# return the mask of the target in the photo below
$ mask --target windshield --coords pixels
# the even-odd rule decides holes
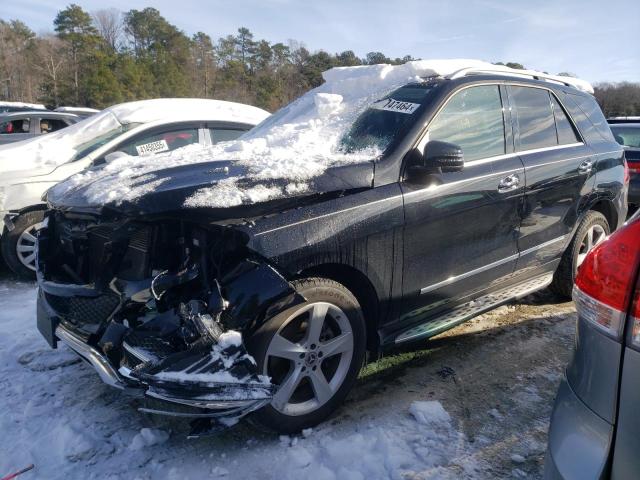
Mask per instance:
[[[113,139],[134,128],[141,124],[138,123],[129,123],[131,124],[122,125],[81,144],[76,147],[77,153],[73,156],[72,161],[74,161],[83,158],[104,145]]]
[[[640,128],[629,126],[611,125],[611,129],[617,142],[624,146],[635,148],[640,148]]]
[[[375,102],[355,120],[347,134],[341,140],[341,148],[348,153],[369,148],[376,148],[384,152],[391,145],[393,141],[403,136],[409,128],[413,126],[420,115],[422,106],[427,102],[427,97],[433,87],[432,85],[415,84],[402,87],[394,91],[382,99]]]

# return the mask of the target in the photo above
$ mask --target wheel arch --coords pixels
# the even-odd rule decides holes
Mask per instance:
[[[365,274],[353,266],[337,263],[325,263],[312,266],[302,270],[295,277],[321,277],[333,280],[341,284],[350,291],[356,298],[362,308],[366,326],[367,342],[367,349],[373,356],[377,355],[380,345],[378,331],[380,304],[380,299],[372,282]]]
[[[588,211],[595,211],[601,213],[606,218],[610,228],[611,232],[615,231],[618,226],[618,214],[614,205],[612,201],[608,199],[604,198],[598,198],[589,206]]]

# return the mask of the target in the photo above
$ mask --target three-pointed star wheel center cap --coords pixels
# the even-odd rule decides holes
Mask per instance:
[[[318,360],[318,354],[315,352],[308,352],[305,357],[305,364],[310,367],[315,366]]]

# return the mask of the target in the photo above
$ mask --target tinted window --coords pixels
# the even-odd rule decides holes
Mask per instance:
[[[562,106],[561,106],[551,93],[550,95],[551,102],[556,124],[558,144],[563,145],[580,142],[580,140],[575,131],[575,130]]]
[[[511,86],[511,95],[515,108],[516,121],[519,133],[519,151],[553,146],[557,146],[557,138],[555,124],[549,96],[547,90],[537,88],[521,87]]]
[[[618,125],[612,125],[611,128],[616,141],[620,144],[626,146],[636,148],[640,148],[640,128],[630,126]]]
[[[20,120],[15,120],[4,122],[0,124],[0,134],[13,134],[20,133],[22,134],[30,132],[30,119],[18,119]]]
[[[117,150],[133,156],[146,155],[164,152],[174,150],[181,147],[198,142],[198,129],[181,129],[166,132],[144,135],[126,143],[117,148]]]
[[[498,86],[491,85],[467,88],[455,94],[438,114],[429,127],[429,140],[439,140],[455,144],[461,147],[466,161],[500,155],[505,153],[505,137],[502,106],[500,94]]]
[[[594,97],[583,95],[570,94],[571,99],[577,103],[578,107],[582,110],[589,120],[604,139],[613,141],[614,139],[608,124],[601,110]]]
[[[209,130],[212,143],[215,144],[221,142],[234,140],[244,133],[244,130],[231,129],[211,128]]]

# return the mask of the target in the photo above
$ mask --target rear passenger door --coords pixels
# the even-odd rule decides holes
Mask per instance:
[[[517,268],[537,267],[557,259],[567,242],[577,218],[580,200],[587,197],[593,188],[595,172],[591,150],[582,140],[573,122],[553,92],[545,88],[511,84],[508,88],[511,108],[516,150],[525,167],[526,185],[518,245],[521,256]],[[550,264],[540,270],[547,270],[556,265]]]

